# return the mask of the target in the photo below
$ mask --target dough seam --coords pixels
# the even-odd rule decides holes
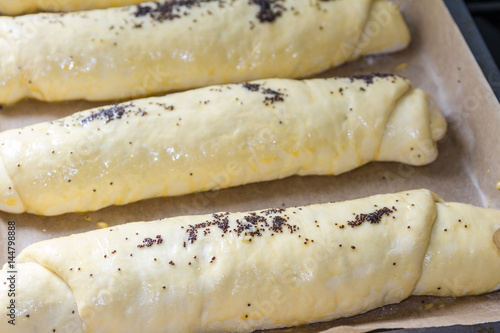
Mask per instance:
[[[22,199],[20,195],[16,190],[12,180],[7,171],[3,162],[1,155],[0,156],[0,210],[15,213],[21,213],[25,212],[26,208]]]

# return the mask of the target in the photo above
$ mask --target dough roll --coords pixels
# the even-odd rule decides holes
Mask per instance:
[[[416,165],[430,164],[437,156],[436,141],[444,136],[446,129],[445,119],[426,93],[413,87],[406,79],[390,75],[321,79],[300,81],[277,79],[210,87],[84,111],[62,119],[0,133],[0,210],[16,213],[27,212],[42,215],[54,215],[70,212],[92,211],[111,205],[119,205],[153,197],[178,195],[282,178],[294,175],[337,175],[373,161],[395,161]]]
[[[61,12],[67,12],[83,10],[100,9],[137,4],[145,1],[142,0],[0,0],[0,14],[9,15],[19,15],[38,11]]]
[[[397,51],[407,46],[410,41],[409,31],[397,7],[386,0],[345,0],[327,1],[281,0],[275,1],[183,0],[151,2],[133,6],[64,14],[38,14],[12,18],[7,16],[0,19],[0,104],[11,104],[25,97],[48,101],[56,101],[80,99],[95,100],[123,99],[216,84],[247,81],[263,78],[294,78],[310,76],[363,55]]]
[[[493,238],[500,225],[500,212],[458,203],[445,203],[427,190],[416,190],[343,202],[292,208],[171,218],[153,222],[132,223],[36,243],[23,250],[17,259],[17,276],[16,331],[4,320],[0,321],[1,332],[33,332],[38,331],[76,332],[242,332],[319,322],[362,313],[383,305],[400,302],[413,294],[450,296],[471,295],[497,290],[500,286],[500,249],[496,247]],[[5,310],[8,304],[6,285],[0,285],[0,307]]]

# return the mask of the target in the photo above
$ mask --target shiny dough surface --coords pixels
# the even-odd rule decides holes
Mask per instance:
[[[436,142],[446,133],[446,122],[439,109],[434,106],[431,97],[421,90],[414,88],[408,80],[392,75],[373,76],[306,80],[302,81],[277,79],[210,87],[159,97],[144,99],[81,112],[62,119],[0,133],[0,210],[15,213],[27,212],[42,215],[56,215],[68,212],[92,211],[111,205],[119,205],[153,197],[178,195],[282,178],[294,175],[338,175],[373,161],[394,161],[415,165],[431,163],[437,156]]]
[[[100,9],[137,4],[145,1],[141,0],[0,0],[0,14],[9,15],[19,15],[38,11],[61,12],[68,12],[95,9]]]
[[[471,295],[497,290],[500,286],[500,250],[493,241],[493,235],[500,227],[500,212],[458,203],[446,203],[427,190],[416,190],[343,202],[282,209],[269,209],[253,212],[179,217],[151,222],[132,223],[36,243],[23,250],[17,259],[18,281],[18,295],[24,300],[17,304],[17,329],[27,332],[43,331],[72,332],[133,332],[146,330],[156,332],[245,332],[260,329],[299,325],[354,315],[388,304],[400,302],[413,294],[450,296]],[[0,306],[6,307],[8,300],[5,285],[0,285]],[[1,332],[14,332],[3,319],[0,325]]]
[[[363,55],[397,51],[406,47],[410,41],[409,29],[395,4],[382,0],[348,0],[326,1],[283,0],[270,3],[268,8],[260,1],[208,0],[151,2],[132,6],[63,14],[37,14],[18,17],[0,17],[0,104],[10,104],[27,97],[47,101],[56,101],[80,99],[95,100],[124,99],[215,84],[246,81],[264,78],[298,78],[315,74]]]

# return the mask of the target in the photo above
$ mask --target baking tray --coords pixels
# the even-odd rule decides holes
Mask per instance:
[[[483,73],[491,87],[498,101],[500,101],[500,73],[498,67],[495,62],[470,13],[464,1],[462,0],[444,0],[447,7],[454,20],[461,32]],[[466,326],[462,325],[456,325],[444,327],[430,327],[415,329],[375,330],[371,332],[411,333],[471,333],[500,332],[500,321],[487,323]]]
[[[458,26],[469,47],[497,98],[500,102],[500,73],[498,67],[493,58],[472,17],[464,1],[462,0],[444,0],[444,1],[454,20]]]
[[[182,215],[210,213],[218,211],[245,211],[281,206],[290,206],[346,200],[381,193],[386,193],[418,188],[429,188],[449,201],[467,202],[478,206],[500,208],[500,192],[495,188],[500,176],[497,132],[500,127],[500,106],[490,86],[442,0],[397,0],[411,29],[413,40],[408,50],[395,54],[365,58],[319,75],[320,77],[341,76],[379,72],[395,72],[411,79],[414,85],[432,93],[447,118],[449,130],[444,140],[439,144],[440,156],[434,163],[423,167],[406,166],[396,163],[373,163],[337,177],[293,177],[276,181],[247,185],[223,190],[169,198],[152,199],[120,207],[111,207],[87,214],[68,214],[57,217],[40,217],[27,214],[17,215],[0,213],[0,262],[6,262],[5,245],[7,222],[14,219],[17,223],[17,253],[33,242],[98,228],[95,223],[105,221],[110,225]],[[326,330],[330,332],[363,332],[372,330],[403,329],[471,324],[500,321],[500,291],[486,295],[459,299],[449,298],[413,297],[396,305],[389,305],[365,314],[332,322],[281,330],[281,332],[318,332]],[[0,131],[66,116],[76,111],[110,103],[93,103],[82,101],[59,103],[45,103],[34,101],[25,101],[0,111]]]
[[[500,73],[498,67],[495,62],[470,13],[464,1],[462,0],[444,0],[447,7],[454,20],[461,32],[483,73],[491,87],[497,98],[500,102]],[[439,327],[412,329],[400,329],[386,330],[384,329],[374,330],[371,332],[411,333],[470,333],[500,332],[500,321],[487,323],[466,326],[462,325],[456,325],[444,327]]]

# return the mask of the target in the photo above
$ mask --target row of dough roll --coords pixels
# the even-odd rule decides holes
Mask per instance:
[[[216,84],[248,81],[263,78],[298,78],[313,75],[364,55],[397,51],[406,47],[410,41],[409,30],[399,10],[393,3],[383,0],[352,0],[320,1],[286,0],[269,2],[217,0],[212,1],[191,0],[148,2],[138,5],[63,14],[36,14],[17,17],[0,17],[0,104],[12,104],[24,98],[32,98],[50,102],[75,99],[102,100],[125,99]]]
[[[482,294],[500,288],[500,242],[495,244],[494,237],[500,227],[500,211],[457,203],[446,203],[427,190],[416,190],[337,203],[239,213],[222,212],[210,215],[178,217],[151,222],[131,223],[36,243],[23,250],[17,258],[16,310],[16,326],[8,325],[5,319],[0,322],[1,332],[134,332],[141,331],[164,332],[247,332],[254,330],[299,325],[354,315],[388,304],[400,302],[412,295],[457,296]],[[9,304],[8,284],[0,284],[0,306],[5,310]],[[8,275],[6,265],[1,273],[3,281]]]
[[[313,75],[364,55],[392,52],[405,48],[411,41],[408,28],[396,6],[387,0],[244,1],[206,0],[144,2],[133,0],[82,1],[64,0],[0,1],[0,14],[17,15],[37,11],[81,11],[73,13],[38,14],[0,19],[0,104],[11,104],[28,97],[46,101],[123,99],[206,86],[192,91],[132,101],[84,111],[65,118],[0,133],[0,211],[46,215],[89,211],[155,197],[185,194],[298,175],[337,175],[373,161],[394,161],[415,165],[429,164],[437,157],[437,142],[446,134],[446,121],[427,93],[413,87],[408,80],[391,74],[297,81],[285,79],[250,80],[275,77],[299,78]],[[500,289],[500,212],[458,203],[447,203],[428,190],[416,190],[337,203],[240,213],[223,212],[209,215],[179,217],[150,222],[138,222],[31,244],[17,258],[15,327],[1,320],[0,332],[128,332],[149,330],[156,332],[241,332],[306,324],[354,315],[416,295],[457,296],[483,294]],[[1,271],[0,306],[9,310],[9,270],[7,264]]]
[[[80,112],[65,118],[0,133],[0,210],[15,213],[27,212],[42,215],[55,215],[71,212],[93,211],[110,205],[120,205],[154,197],[179,195],[283,178],[294,175],[335,175],[349,171],[372,161],[393,161],[416,165],[428,164],[438,156],[436,142],[446,134],[446,120],[427,93],[414,87],[404,78],[391,75],[374,75],[358,77],[304,80],[271,79],[246,83],[207,87],[180,93],[128,102]]]

